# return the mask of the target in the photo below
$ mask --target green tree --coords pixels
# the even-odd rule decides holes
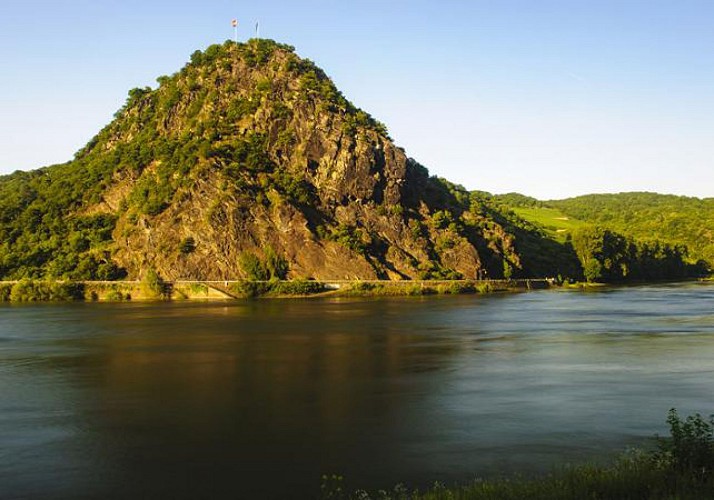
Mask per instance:
[[[165,298],[166,294],[166,284],[154,268],[149,268],[145,273],[142,282],[142,292],[149,298],[159,299],[160,298]]]
[[[195,239],[191,236],[184,238],[181,242],[179,246],[179,250],[181,254],[186,255],[191,253],[195,251],[196,245]]]
[[[265,267],[270,279],[282,280],[286,278],[289,270],[289,266],[288,262],[284,257],[277,255],[273,248],[271,246],[267,246],[264,251],[265,259]]]
[[[584,279],[589,282],[597,282],[603,280],[603,269],[600,261],[595,258],[588,258],[582,263]]]
[[[252,252],[244,251],[239,255],[239,266],[248,279],[256,281],[265,281],[269,279],[270,275],[263,262]]]

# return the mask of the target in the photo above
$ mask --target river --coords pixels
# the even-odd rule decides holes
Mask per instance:
[[[629,445],[647,445],[652,434],[668,432],[664,422],[668,409],[676,406],[682,414],[714,411],[714,284],[689,283],[576,291],[548,290],[528,293],[416,298],[273,300],[222,302],[0,305],[0,498],[310,498],[318,494],[321,474],[344,474],[349,486],[375,489],[402,483],[414,486],[461,481],[518,471],[526,474],[546,472],[565,463],[609,459]]]

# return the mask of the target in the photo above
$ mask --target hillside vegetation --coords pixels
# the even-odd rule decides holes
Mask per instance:
[[[436,177],[392,143],[385,126],[347,100],[319,67],[295,54],[294,48],[268,40],[251,40],[245,43],[228,42],[195,52],[180,72],[157,78],[157,88],[133,88],[115,118],[67,163],[0,177],[0,279],[89,280],[142,279],[149,271],[169,280],[296,279],[453,279],[543,277],[583,278],[585,270],[589,279],[628,279],[634,277],[681,277],[693,271],[684,262],[686,251],[673,232],[660,239],[667,243],[645,250],[628,239],[623,247],[607,234],[591,233],[586,243],[573,246],[576,221],[596,217],[568,204],[547,206],[521,195],[498,197],[467,189]],[[709,234],[702,229],[694,251],[703,254],[709,247],[700,243]]]
[[[694,260],[702,259],[714,264],[714,199],[705,199],[641,192],[629,193],[588,195],[563,200],[546,202],[548,206],[558,209],[567,216],[592,224],[600,225],[644,241],[658,240],[671,245],[686,245],[690,258]]]
[[[383,125],[345,99],[325,73],[308,60],[299,58],[291,47],[268,40],[252,40],[244,44],[228,42],[194,53],[185,67],[173,75],[158,77],[158,88],[134,88],[113,120],[66,164],[0,177],[0,277],[5,279],[38,278],[102,279],[139,278],[151,268],[167,279],[230,279],[254,277],[255,262],[285,261],[277,278],[355,279],[472,278],[481,273],[494,277],[526,273],[512,235],[481,210],[464,189],[436,178],[392,143]]]
[[[709,201],[646,193],[627,193],[616,195],[592,195],[558,201],[542,201],[516,193],[510,193],[493,197],[503,211],[510,211],[543,231],[544,236],[571,248],[577,256],[583,278],[589,281],[615,282],[620,281],[682,278],[707,274],[710,268],[707,252],[701,250],[712,244],[705,220],[697,219],[696,212],[682,209],[682,201],[704,206]],[[698,227],[697,232],[672,234],[666,231],[666,225],[661,227],[656,222],[669,218],[679,218],[678,227]],[[679,206],[679,214],[672,211],[672,204]]]

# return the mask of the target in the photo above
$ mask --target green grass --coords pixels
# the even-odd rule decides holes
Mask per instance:
[[[516,282],[503,281],[499,283],[464,280],[409,281],[399,281],[366,282],[358,281],[345,286],[337,291],[334,295],[353,297],[379,297],[402,296],[449,295],[472,294],[484,294],[498,291],[519,290],[526,289],[524,285],[520,285]]]
[[[714,498],[714,415],[704,419],[699,413],[682,420],[673,408],[667,419],[671,434],[669,438],[657,438],[658,447],[651,451],[634,450],[621,456],[615,463],[608,465],[597,465],[589,464],[567,468],[539,478],[526,478],[518,477],[490,480],[478,480],[459,486],[447,487],[438,484],[424,491],[412,490],[400,484],[388,491],[369,492],[362,490],[348,492],[344,486],[343,478],[339,476],[323,476],[322,499],[337,500],[502,500],[538,499],[547,500],[616,499],[697,499]]]
[[[558,209],[542,207],[512,207],[511,209],[520,217],[532,223],[542,227],[558,241],[565,241],[567,235],[572,233],[572,231],[585,225],[585,222],[569,217]]]

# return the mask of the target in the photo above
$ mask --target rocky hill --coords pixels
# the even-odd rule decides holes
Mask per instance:
[[[324,279],[399,279],[551,274],[555,268],[545,261],[528,266],[528,250],[538,238],[537,231],[515,230],[479,197],[433,176],[391,141],[384,126],[346,100],[323,71],[295,54],[293,48],[267,40],[252,40],[244,44],[229,42],[194,53],[185,67],[172,76],[158,77],[158,88],[132,89],[125,105],[110,123],[66,164],[0,177],[0,278],[47,277],[79,279],[105,279],[138,278],[151,268],[165,278],[232,279],[271,275]]]

